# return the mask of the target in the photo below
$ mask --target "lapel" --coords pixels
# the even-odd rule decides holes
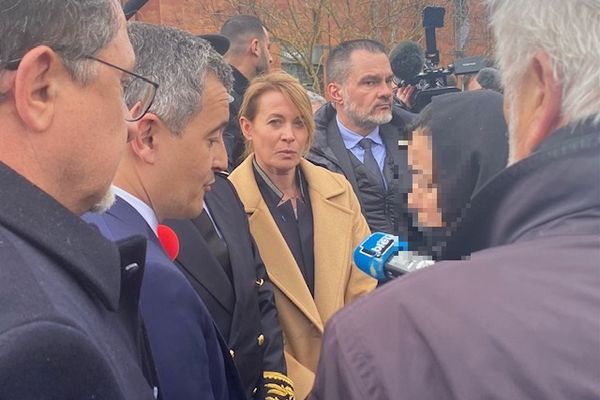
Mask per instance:
[[[38,249],[71,274],[83,286],[94,292],[106,308],[114,312],[118,307],[120,294],[121,272],[119,265],[120,256],[116,246],[104,238],[98,230],[92,227],[44,192],[0,161],[0,225],[24,239],[29,245]]]
[[[346,284],[349,272],[351,245],[353,230],[353,211],[339,203],[339,197],[344,195],[350,188],[341,184],[337,177],[320,167],[315,166],[303,160],[301,166],[309,186],[309,191],[313,213],[315,269],[315,302],[321,318],[324,321],[328,320],[344,303]]]
[[[211,252],[206,241],[195,224],[193,220],[179,220],[177,221],[172,221],[171,225],[175,227],[181,240],[182,245],[185,246],[186,251],[180,253],[176,261],[178,265],[182,268],[201,286],[216,299],[217,302],[228,312],[232,315],[235,301],[231,285],[225,272],[222,267]]]
[[[411,174],[408,167],[407,148],[405,145],[399,146],[399,142],[402,138],[398,128],[390,124],[380,125],[380,135],[384,144],[386,152],[386,157],[384,167],[384,174],[389,188],[396,187],[395,182],[398,184],[402,193],[407,193],[411,188]],[[398,168],[398,178],[394,178],[394,167]]]
[[[251,232],[260,249],[260,253],[267,268],[270,281],[316,326],[323,330],[323,324],[316,305],[294,258],[270,213],[267,205],[261,195],[253,175],[252,162],[253,156],[248,156],[229,177],[235,184],[249,218]]]

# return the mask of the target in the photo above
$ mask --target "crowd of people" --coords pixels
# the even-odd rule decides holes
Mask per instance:
[[[269,31],[257,16],[235,15],[226,20],[219,34],[195,35],[174,27],[127,21],[118,0],[0,0],[0,284],[0,399],[330,400],[341,399],[597,399],[600,394],[600,76],[600,3],[596,0],[486,0],[496,44],[497,70],[485,68],[469,84],[470,92],[437,95],[416,115],[395,102],[394,76],[384,44],[368,38],[342,41],[327,52],[324,98],[305,89],[295,77],[271,67]],[[373,232],[386,232],[408,243],[409,250],[436,263],[391,281],[378,281],[355,266],[353,251]]]

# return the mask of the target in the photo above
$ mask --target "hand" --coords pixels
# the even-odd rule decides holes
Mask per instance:
[[[409,86],[399,86],[397,89],[396,93],[396,97],[405,104],[408,108],[412,108],[412,104],[411,102],[412,96],[416,90],[415,86]]]

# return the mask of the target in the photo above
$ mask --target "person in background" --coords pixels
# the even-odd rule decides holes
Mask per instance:
[[[327,325],[316,383],[310,399],[488,399],[597,399],[600,392],[598,369],[600,358],[600,290],[599,264],[600,244],[600,57],[597,39],[600,35],[600,8],[597,2],[582,0],[487,0],[496,43],[496,52],[505,87],[505,110],[509,128],[509,167],[497,174],[473,197],[454,246],[455,255],[464,260],[442,262],[399,279],[343,309]]]
[[[284,348],[289,376],[294,384],[296,397],[302,399],[306,397],[313,383],[325,323],[338,310],[357,297],[374,289],[376,282],[358,269],[352,262],[352,251],[370,232],[351,186],[344,177],[312,164],[303,158],[309,149],[314,132],[314,124],[310,102],[305,90],[297,80],[283,71],[255,78],[247,90],[240,110],[240,124],[251,154],[229,175],[249,216],[250,228],[275,288],[275,299],[284,336]]]
[[[471,91],[475,90],[486,89],[492,90],[502,94],[503,90],[501,78],[500,73],[497,69],[491,67],[487,67],[481,69],[474,78],[470,80],[467,86],[467,91]]]
[[[255,76],[267,72],[273,60],[269,52],[270,46],[269,34],[258,17],[250,15],[234,15],[223,24],[220,33],[230,41],[230,46],[225,58],[232,68],[234,79],[233,89],[231,93],[233,100],[230,104],[230,121],[224,133],[224,140],[228,158],[229,171],[233,170],[242,160],[245,147],[239,124],[239,111],[245,91],[250,82]]]
[[[137,59],[136,72],[153,77],[161,83],[161,87],[147,113],[130,126],[131,138],[118,168],[114,183],[117,201],[105,214],[86,214],[84,220],[95,223],[106,237],[116,239],[136,234],[147,238],[146,269],[142,283],[140,304],[158,374],[163,400],[191,399],[240,400],[245,398],[233,360],[208,310],[186,278],[165,253],[157,236],[159,223],[168,218],[188,218],[200,215],[205,194],[214,182],[215,156],[222,143],[222,132],[228,120],[229,89],[232,81],[230,68],[205,40],[175,28],[134,22],[129,24],[129,32]],[[128,107],[137,108],[131,101],[145,93],[147,85],[144,81],[128,82]]]
[[[307,93],[311,103],[311,107],[313,112],[313,114],[322,106],[328,102],[323,97],[313,91],[307,90]]]
[[[424,178],[432,178],[424,181],[410,193],[408,198],[410,207],[416,209],[436,197],[444,228],[442,240],[458,225],[472,196],[486,184],[493,176],[506,167],[508,160],[508,145],[507,128],[503,113],[503,97],[497,93],[479,90],[475,91],[449,94],[433,97],[431,102],[408,128],[412,133],[408,151],[412,154],[413,183],[417,183]],[[419,218],[419,222],[424,226],[437,226],[435,219],[429,221]],[[432,193],[427,194],[428,185],[431,185]],[[437,231],[435,236],[439,236],[443,231]],[[432,210],[432,203],[425,207]],[[435,217],[433,212],[429,217]]]
[[[359,200],[361,208],[371,230],[397,234],[410,242],[411,247],[418,249],[426,243],[414,217],[407,206],[406,197],[411,188],[411,175],[407,160],[407,137],[404,127],[415,115],[392,105],[392,93],[393,73],[382,43],[366,39],[344,41],[330,51],[327,62],[327,92],[330,103],[320,108],[315,115],[316,135],[307,159],[334,172],[341,173],[347,178]]]
[[[124,85],[132,76],[135,58],[126,28],[125,18],[118,2],[113,0],[1,1],[0,6],[0,215],[0,395],[3,399],[52,399],[151,400],[158,389],[144,344],[143,333],[139,318],[138,297],[144,254],[144,241],[133,239],[114,245],[78,217],[86,211],[104,209],[111,204],[113,197],[110,186],[128,138],[126,122],[142,117],[154,91],[145,98],[135,98],[138,108],[132,113],[127,110],[123,96]]]

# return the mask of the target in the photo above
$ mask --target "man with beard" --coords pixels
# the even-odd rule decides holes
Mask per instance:
[[[372,231],[395,233],[410,240],[412,247],[421,247],[422,235],[414,226],[413,220],[406,207],[406,195],[411,187],[411,179],[407,161],[406,147],[399,148],[399,141],[405,140],[403,128],[413,115],[392,105],[392,85],[393,73],[382,43],[373,40],[361,39],[343,42],[330,51],[326,66],[327,82],[326,90],[332,102],[322,107],[315,115],[317,128],[314,142],[307,159],[332,171],[342,173],[350,182],[360,202],[362,211]]]
[[[135,110],[128,112],[123,97],[135,60],[120,4],[115,0],[0,0],[0,197],[0,398],[5,399],[50,399],[149,400],[155,398],[141,368],[143,339],[138,312],[139,288],[143,270],[145,243],[134,238],[114,245],[78,217],[86,211],[106,207],[112,200],[109,188],[128,139],[127,122],[142,118],[152,99],[155,87],[144,78],[145,96],[132,99],[137,105]]]
[[[250,81],[256,76],[267,71],[272,61],[269,51],[270,47],[269,34],[258,17],[250,15],[237,15],[228,19],[221,28],[221,34],[229,39],[230,46],[225,58],[232,68],[234,79],[233,89],[231,93],[233,100],[229,105],[230,115],[229,123],[224,132],[224,140],[228,158],[228,168],[230,172],[241,162],[245,147],[245,143],[239,126],[239,111],[245,91]]]
[[[466,260],[445,262],[405,276],[342,310],[327,327],[312,399],[464,399],[572,399],[585,400],[598,399],[600,355],[600,263],[600,78],[598,42],[600,35],[600,6],[597,0],[488,0],[498,61],[505,85],[505,110],[510,132],[510,165],[494,177],[472,198],[468,216],[454,246],[455,255]]]

